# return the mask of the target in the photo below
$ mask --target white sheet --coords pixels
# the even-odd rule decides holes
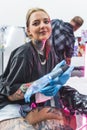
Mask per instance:
[[[67,81],[66,85],[68,85],[76,89],[82,94],[83,94],[87,95],[87,78],[83,77],[72,77]]]
[[[15,104],[11,104],[13,105],[8,105],[1,109],[0,110],[0,121],[8,119],[16,118],[17,117],[21,117],[20,112],[19,114],[20,106],[21,105]]]

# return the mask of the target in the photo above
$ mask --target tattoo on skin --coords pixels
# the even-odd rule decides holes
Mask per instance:
[[[22,84],[18,90],[13,94],[8,97],[9,100],[14,101],[24,99],[24,95],[28,88],[31,84],[32,83],[25,83],[27,84]]]
[[[70,119],[71,121],[70,115],[65,114],[63,110],[61,109],[57,109],[54,107],[37,107],[36,109],[30,110],[33,112],[37,109],[39,115],[39,112],[45,109],[46,108],[48,108],[46,112],[48,114],[54,114],[55,116],[62,117],[62,116],[65,117],[65,118],[70,125]]]
[[[59,115],[61,114],[61,110],[55,111],[56,109],[55,107],[49,107],[48,111],[47,111],[47,113],[53,113],[53,114],[58,114]],[[38,112],[39,112],[45,108],[46,108],[46,107],[37,107]],[[31,110],[34,111],[35,109]],[[47,107],[48,108],[48,107]]]
[[[24,95],[22,91],[19,89],[12,95],[8,96],[8,99],[12,101],[14,101],[24,99]]]
[[[31,84],[32,83],[25,83],[27,84],[22,84],[20,88],[21,91],[25,94],[25,93]]]

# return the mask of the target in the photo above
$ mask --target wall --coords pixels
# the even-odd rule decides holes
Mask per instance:
[[[86,14],[87,10],[86,4],[86,0],[79,0],[81,1],[77,0],[49,0],[51,1],[47,0],[0,0],[0,25],[8,25],[21,26],[25,26],[25,18],[27,10],[32,7],[41,7],[47,10],[51,17],[52,18],[59,18],[65,20],[63,21],[68,21],[73,17],[77,15],[78,15],[82,16],[85,21],[84,25],[76,32],[76,35],[80,35],[81,30],[87,28],[87,18]]]
[[[76,36],[80,36],[81,35],[81,31],[87,29],[87,20],[86,11],[87,13],[86,4],[86,0],[82,1],[76,0],[71,1],[69,0],[64,1],[64,0],[31,0],[0,0],[0,27],[6,25],[4,26],[8,26],[7,31],[8,32],[9,32],[9,28],[13,26],[15,28],[12,35],[10,35],[10,39],[9,43],[5,49],[4,56],[4,69],[6,65],[10,54],[13,49],[24,43],[25,36],[22,31],[21,28],[21,27],[25,27],[25,24],[26,14],[29,8],[34,7],[40,7],[46,9],[46,10],[49,14],[51,18],[51,19],[56,18],[62,19],[69,22],[71,18],[77,15],[83,17],[84,21],[85,21],[83,26],[75,33]],[[0,67],[2,67],[1,56],[1,50],[0,53]],[[0,70],[1,72],[1,68]]]

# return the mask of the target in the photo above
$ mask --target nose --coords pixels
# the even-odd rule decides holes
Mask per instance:
[[[40,28],[44,28],[45,24],[46,23],[42,22],[41,21]]]

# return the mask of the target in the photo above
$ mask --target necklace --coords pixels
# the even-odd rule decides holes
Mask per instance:
[[[45,65],[46,64],[46,60],[44,50],[40,50],[35,47],[37,46],[34,46],[34,47],[37,52],[39,60],[41,64],[41,65]]]
[[[44,57],[44,55],[43,55],[39,53],[38,52],[38,57],[41,64],[41,65],[45,65],[46,63],[46,59]]]

